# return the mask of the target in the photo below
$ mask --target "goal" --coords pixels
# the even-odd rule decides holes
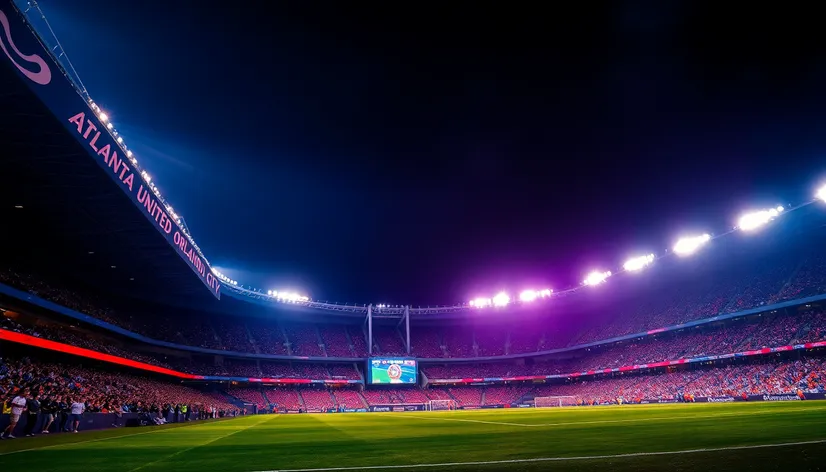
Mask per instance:
[[[428,401],[425,405],[425,409],[428,411],[437,411],[454,410],[458,409],[458,405],[456,401],[451,399],[445,400],[432,400]]]
[[[576,406],[576,398],[572,396],[546,396],[544,397],[536,397],[534,400],[534,406],[537,408],[555,407],[572,406]]]

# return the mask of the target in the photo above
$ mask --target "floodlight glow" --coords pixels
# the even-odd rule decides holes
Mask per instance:
[[[528,303],[533,301],[538,298],[542,298],[549,297],[552,293],[551,289],[545,289],[541,290],[525,290],[521,292],[519,297],[520,301]]]
[[[113,127],[113,125],[111,122],[107,124],[107,128],[110,129],[114,128]]]
[[[826,202],[826,185],[824,185],[818,190],[816,194],[816,198],[822,201]]]
[[[782,210],[782,207],[777,207],[781,209],[774,208],[747,213],[740,217],[738,221],[738,228],[745,231],[749,231],[757,229],[765,225],[778,216]]]
[[[482,308],[487,307],[492,305],[492,300],[489,298],[484,298],[480,297],[472,300],[469,303],[470,306],[478,308]]]
[[[686,256],[693,253],[709,241],[711,238],[709,234],[704,234],[697,236],[682,238],[674,245],[673,250],[675,253],[681,256]]]
[[[624,263],[623,268],[627,271],[638,271],[653,263],[655,257],[652,253],[647,255],[631,258]]]
[[[508,305],[510,301],[510,297],[504,292],[499,293],[493,297],[493,302],[494,306],[501,307]]]
[[[586,278],[583,282],[584,285],[593,286],[603,283],[606,279],[613,274],[609,271],[602,272],[598,271],[592,271]]]
[[[99,115],[100,120],[104,122],[105,122],[108,120],[108,116],[106,113],[102,112]]]
[[[122,137],[118,137],[117,140],[118,143],[122,143],[123,142],[123,138]]]
[[[133,154],[131,150],[130,150],[128,151],[127,152],[127,157],[130,157],[131,158]]]
[[[309,301],[308,297],[300,295],[296,293],[286,292],[281,292],[273,291],[273,296],[275,296],[278,300],[291,303],[304,302]]]

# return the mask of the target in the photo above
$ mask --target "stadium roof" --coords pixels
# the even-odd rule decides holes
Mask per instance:
[[[63,69],[52,61],[11,1],[4,0],[0,5],[2,25],[4,29],[2,48],[8,58],[0,56],[0,82],[3,92],[0,102],[0,132],[3,158],[0,173],[0,217],[4,223],[4,246],[3,257],[32,266],[49,267],[106,291],[161,300],[185,297],[190,301],[212,298],[204,277],[199,277],[172,243],[129,194],[122,189],[89,148],[83,145],[82,136],[74,136],[64,123],[77,113],[86,112],[88,123],[95,119],[100,129],[105,130],[93,111],[68,80]],[[204,258],[205,272],[213,277]]]

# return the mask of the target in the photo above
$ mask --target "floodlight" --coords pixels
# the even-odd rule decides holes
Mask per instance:
[[[493,302],[494,306],[501,307],[508,305],[510,301],[510,297],[504,292],[499,293],[493,297]]]
[[[826,201],[826,185],[822,186],[816,193],[816,198],[822,201]]]
[[[778,216],[783,211],[781,206],[777,208],[774,208],[747,213],[740,217],[738,221],[738,228],[745,231],[749,231],[757,229],[765,225]]]
[[[598,271],[592,271],[586,278],[583,282],[584,285],[593,286],[603,283],[606,279],[613,274],[609,271],[602,272]]]
[[[492,305],[492,300],[489,298],[484,298],[480,297],[472,300],[468,304],[473,307],[480,308],[486,307]]]
[[[652,253],[647,255],[631,258],[624,263],[623,268],[627,271],[638,271],[653,263],[655,257]]]
[[[673,250],[675,253],[681,256],[686,256],[692,254],[701,247],[708,242],[712,237],[708,234],[704,234],[702,235],[682,238],[674,245]]]

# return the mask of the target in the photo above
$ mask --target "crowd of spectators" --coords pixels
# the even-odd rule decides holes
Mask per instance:
[[[618,311],[579,331],[576,336],[538,318],[525,323],[516,323],[506,316],[504,326],[491,322],[475,325],[413,325],[411,336],[413,356],[429,358],[460,358],[534,352],[557,347],[571,346],[816,294],[826,293],[826,255],[807,247],[803,250],[768,252],[738,263],[718,264],[712,256],[694,262],[689,275],[654,283],[647,292],[627,297],[622,305],[605,309]],[[0,269],[0,281],[109,323],[162,340],[219,350],[284,355],[343,357],[368,355],[365,335],[361,327],[257,319],[221,318],[210,314],[193,319],[149,313],[136,316],[120,313],[107,307],[106,301],[95,296],[81,296],[55,282],[14,270]],[[636,339],[574,352],[571,357],[539,362],[514,362],[448,366],[425,366],[424,371],[431,378],[466,378],[560,374],[771,347],[826,339],[826,319],[816,307],[806,314],[766,313],[758,317]],[[167,357],[140,350],[70,324],[38,323],[24,325],[0,316],[0,327],[138,361],[199,374],[283,378],[362,378],[356,369],[285,363],[202,359]],[[374,355],[406,355],[405,338],[397,328],[379,325],[373,327]]]
[[[733,353],[826,340],[826,314],[819,310],[810,310],[795,315],[771,314],[757,316],[724,324],[687,329],[677,333],[666,333],[615,344],[576,351],[576,357],[534,362],[515,361],[483,364],[426,365],[421,369],[429,379],[452,379],[564,374],[629,366],[689,358]]]
[[[240,413],[239,409],[217,394],[210,394],[174,383],[78,365],[39,361],[24,357],[19,359],[0,358],[0,399],[3,403],[4,410],[9,407],[14,397],[24,396],[29,400],[37,400],[45,412],[57,415],[58,419],[51,426],[44,421],[41,431],[56,432],[77,429],[77,425],[72,426],[68,419],[69,407],[77,402],[83,405],[82,411],[88,413],[113,413],[113,423],[118,426],[118,415],[125,413],[153,413],[157,418],[168,417],[167,413],[191,412],[197,418],[200,413],[208,411],[223,415],[234,415]]]
[[[627,375],[596,380],[583,380],[564,385],[548,385],[539,388],[534,392],[536,396],[573,396],[581,403],[614,403],[621,399],[625,402],[632,403],[645,399],[658,399],[681,400],[691,397],[738,397],[761,394],[775,394],[820,393],[826,392],[826,358],[813,358],[802,360],[734,365],[717,368],[683,371],[661,374],[639,375]]]
[[[597,341],[776,302],[826,292],[826,257],[816,253],[802,259],[765,257],[743,267],[726,267],[720,272],[711,271],[708,275],[669,290],[659,290],[655,296],[636,297],[617,309],[621,315],[606,319],[583,330],[574,337],[546,323],[515,324],[508,318],[508,325],[452,326],[413,326],[411,336],[413,355],[426,358],[496,356],[505,354],[524,353]],[[150,313],[139,316],[124,315],[106,307],[106,302],[93,296],[82,296],[38,277],[3,268],[0,272],[0,281],[115,325],[161,340],[212,349],[282,355],[345,357],[367,355],[364,334],[358,327],[301,323],[280,324],[276,321],[231,319],[206,316],[192,319]],[[402,334],[393,327],[374,326],[374,353],[382,355],[404,355],[406,351]]]
[[[3,329],[36,337],[59,342],[111,355],[168,368],[173,368],[170,364],[163,361],[154,356],[121,347],[109,339],[94,335],[69,325],[51,325],[47,324],[31,325],[25,325],[0,314],[0,329]]]

